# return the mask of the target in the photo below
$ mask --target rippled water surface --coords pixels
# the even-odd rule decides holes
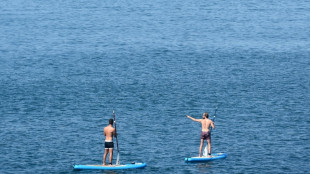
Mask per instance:
[[[130,1],[101,1],[97,0],[83,1],[43,1],[5,0],[0,3],[0,173],[106,173],[102,171],[73,171],[72,164],[101,164],[104,148],[102,131],[115,109],[119,136],[121,163],[138,162],[145,162],[149,165],[145,169],[121,171],[116,173],[307,173],[310,169],[309,165],[310,87],[310,2],[305,0],[291,1],[261,1],[253,0],[242,2],[229,0],[219,1],[167,1],[163,0],[147,1],[134,0]],[[198,156],[200,125],[186,118],[186,113],[200,119],[204,111],[213,115],[217,105],[218,109],[215,121],[216,128],[212,133],[212,152],[224,152],[228,155],[226,159],[197,164],[185,164],[184,157]]]

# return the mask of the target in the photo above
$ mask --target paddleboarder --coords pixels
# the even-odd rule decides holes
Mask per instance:
[[[114,145],[113,140],[113,136],[116,137],[116,131],[114,127],[113,128],[113,124],[114,120],[113,119],[109,119],[109,125],[105,127],[103,133],[105,137],[105,150],[103,158],[103,165],[106,165],[106,159],[108,152],[109,154],[109,164],[112,165],[113,151]]]
[[[201,157],[201,153],[204,142],[204,140],[207,140],[208,146],[208,156],[211,156],[211,134],[210,127],[211,125],[214,130],[215,128],[214,124],[212,120],[208,119],[209,116],[207,112],[204,112],[202,118],[204,119],[196,119],[188,115],[185,115],[189,118],[194,121],[199,122],[201,123],[202,127],[201,137],[201,141],[199,151],[199,157]]]

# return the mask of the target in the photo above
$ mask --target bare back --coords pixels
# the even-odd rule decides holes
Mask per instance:
[[[108,141],[112,141],[113,140],[113,136],[115,136],[115,128],[112,126],[110,125],[104,128],[104,136],[106,137],[105,140]]]
[[[216,128],[215,127],[212,121],[213,120],[208,119],[200,119],[200,120],[202,127],[202,131],[209,131],[209,127],[212,126],[212,128]]]

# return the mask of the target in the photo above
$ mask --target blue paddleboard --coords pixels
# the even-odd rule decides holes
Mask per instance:
[[[226,156],[226,153],[213,153],[215,154],[211,154],[211,157],[205,156],[199,157],[195,157],[185,158],[185,162],[205,162],[214,160],[226,158],[227,154]]]
[[[93,170],[117,170],[130,169],[134,169],[143,168],[147,166],[146,163],[136,163],[132,164],[116,165],[75,165],[73,166],[75,170],[82,170],[86,169]]]

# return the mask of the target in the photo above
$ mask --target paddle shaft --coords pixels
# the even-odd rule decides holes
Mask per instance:
[[[115,131],[116,135],[115,134],[117,147],[117,151],[119,154],[119,148],[117,136],[117,125],[116,124],[115,113],[113,109],[113,114],[115,127]]]
[[[218,108],[219,107],[216,107],[214,115],[212,119],[211,119],[214,123],[215,121],[216,113]],[[210,129],[212,132],[212,127]]]

